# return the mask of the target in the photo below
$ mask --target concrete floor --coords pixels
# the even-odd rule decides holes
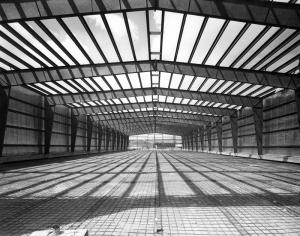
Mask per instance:
[[[28,235],[35,230],[45,229],[54,224],[59,224],[64,229],[88,228],[90,236],[97,235],[152,235],[157,231],[157,235],[290,235],[300,235],[300,166],[296,165],[207,154],[184,152],[140,152],[117,153],[73,159],[60,159],[30,163],[7,165],[0,167],[0,235]]]

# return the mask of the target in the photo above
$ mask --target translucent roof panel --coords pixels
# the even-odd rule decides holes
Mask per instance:
[[[214,41],[225,21],[225,20],[213,18],[209,18],[207,22],[206,26],[198,44],[194,55],[192,59],[192,63],[201,64],[206,55]]]
[[[156,11],[150,10],[148,14],[149,14],[149,23],[150,31],[153,32],[160,32],[161,30],[162,13],[162,11],[158,10],[156,10]]]
[[[171,73],[161,72],[160,77],[160,87],[164,88],[168,88],[170,81]]]
[[[137,60],[147,60],[149,56],[147,47],[148,43],[147,31],[146,18],[146,12],[144,11],[139,11],[135,12],[129,12],[127,13],[128,21],[129,26],[133,43],[136,56]]]
[[[200,90],[202,92],[207,92],[209,89],[216,81],[215,79],[210,78],[208,79],[207,80],[203,85]]]
[[[93,92],[93,89],[85,82],[81,79],[75,79],[75,81],[79,83],[85,90],[89,92]]]
[[[93,79],[89,78],[85,78],[85,82],[89,84],[88,85],[96,91],[101,91],[101,89],[99,88],[100,87],[95,84]]]
[[[59,86],[58,87],[55,83],[51,82],[46,82],[46,84],[59,92],[63,94],[69,93],[67,92],[69,91],[67,91]]]
[[[97,86],[100,86],[102,90],[106,91],[111,90],[109,86],[107,85],[106,81],[104,81],[102,77],[93,77],[94,81],[99,85]]]
[[[140,74],[142,85],[143,88],[147,88],[151,87],[151,81],[150,72],[144,72],[140,73]]]
[[[180,89],[184,90],[188,90],[192,82],[193,82],[194,76],[185,75],[183,78],[180,88]]]
[[[109,25],[111,31],[113,35],[113,37],[116,43],[121,56],[123,61],[131,61],[135,58],[133,58],[132,50],[130,44],[126,27],[123,16],[121,13],[114,13],[110,14],[106,14],[105,16]]]
[[[1,58],[11,64],[19,68],[20,69],[28,69],[28,67],[18,61],[13,58],[9,56],[5,53],[0,50],[0,58]]]
[[[119,74],[121,75],[116,75],[117,78],[119,83],[120,83],[120,86],[121,84],[122,89],[130,89],[131,87],[129,83],[126,75],[124,74]]]
[[[0,26],[0,31],[10,38],[12,40],[15,42],[30,53],[30,54],[34,56],[41,61],[47,66],[51,67],[52,65],[45,60],[33,50],[24,43],[18,38],[2,26]],[[3,45],[2,43],[1,41],[1,45]]]
[[[260,46],[264,43],[275,33],[280,29],[277,27],[271,27],[257,43],[247,52],[243,58],[241,58],[234,67],[237,68],[241,66],[245,61],[247,59],[254,53],[257,51]]]
[[[58,81],[56,82],[62,86],[62,87],[66,89],[72,93],[77,93],[78,91],[64,81]]]
[[[83,16],[90,29],[97,42],[104,54],[108,62],[118,62],[119,60],[113,45],[101,16],[99,15],[91,15],[87,16]]]
[[[199,87],[202,85],[205,80],[205,77],[196,77],[190,89],[192,91],[198,91]]]
[[[81,64],[89,64],[88,60],[87,59],[73,41],[70,37],[65,31],[60,24],[56,19],[48,19],[46,20],[42,20],[42,22],[51,32],[57,39],[77,61]]]
[[[187,15],[182,36],[178,53],[177,60],[175,61],[184,62],[188,62],[190,56],[194,45],[196,41],[197,37],[204,19],[204,17],[191,15]]]
[[[102,57],[94,44],[85,29],[78,17],[69,17],[67,18],[63,18],[63,20],[74,35],[94,63],[103,63],[104,61]]]
[[[264,26],[263,25],[251,24],[244,34],[243,35],[238,41],[229,53],[221,63],[220,66],[230,66],[234,61],[247,47],[255,38],[264,28]]]
[[[206,63],[206,64],[211,65],[215,65],[225,52],[226,50],[230,45],[233,40],[234,40],[245,24],[245,23],[233,21],[230,21],[228,25],[222,35],[217,44],[213,50]]]
[[[173,74],[171,78],[171,81],[170,88],[174,89],[178,89],[183,76],[180,74]]]
[[[141,86],[138,74],[136,73],[132,73],[128,74],[129,79],[133,88],[141,88]]]
[[[50,94],[55,95],[58,93],[56,92],[52,89],[48,87],[43,84],[39,83],[34,84],[43,90],[49,93]]]
[[[120,90],[120,87],[114,76],[104,76],[105,79],[109,85],[113,90]]]
[[[173,61],[175,56],[176,48],[178,41],[181,23],[182,23],[183,14],[178,13],[166,12],[165,11],[165,16],[163,30],[163,40],[162,55],[162,59],[165,60]]]
[[[16,31],[20,34],[28,41],[33,45],[40,51],[48,58],[52,61],[57,65],[59,66],[63,66],[64,64],[55,56],[44,46],[31,34],[22,26],[18,23],[9,23],[10,26]]]

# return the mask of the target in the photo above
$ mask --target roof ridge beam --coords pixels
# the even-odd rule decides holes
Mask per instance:
[[[297,76],[299,75],[294,75],[281,73],[246,69],[242,69],[225,67],[187,63],[158,60],[147,60],[145,61],[132,61],[128,62],[106,63],[86,65],[64,66],[60,67],[42,68],[9,71],[1,72],[0,75],[0,81],[3,80],[3,87],[7,84],[12,86],[17,85],[33,84],[33,83],[57,80],[64,80],[89,77],[100,76],[123,74],[127,73],[146,72],[157,70],[157,71],[202,77],[206,77],[228,81],[240,82],[282,88],[295,89],[300,86],[300,82]]]

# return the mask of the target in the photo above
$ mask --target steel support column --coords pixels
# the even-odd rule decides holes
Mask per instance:
[[[298,121],[299,129],[300,127],[300,87],[296,89],[295,92],[296,110],[297,108]]]
[[[222,122],[221,120],[217,122],[216,123],[217,136],[218,144],[219,152],[222,152],[223,151],[222,144]]]
[[[106,151],[109,151],[110,135],[110,129],[108,128],[106,128]]]
[[[0,158],[3,154],[3,150],[5,134],[7,119],[8,109],[9,103],[10,87],[6,92],[0,85]]]
[[[74,152],[75,150],[76,141],[77,131],[78,125],[78,121],[77,117],[74,115],[73,108],[71,111],[71,152]]]
[[[112,151],[115,151],[116,145],[116,134],[114,130],[113,129],[111,133],[112,137]]]
[[[102,127],[98,122],[98,149],[97,147],[99,153],[101,151],[102,141]]]
[[[195,144],[196,150],[198,153],[199,149],[199,140],[198,133],[198,129],[196,129],[195,132]]]
[[[263,109],[262,102],[261,102],[255,107],[253,107],[253,113],[255,129],[256,139],[257,145],[258,155],[262,155],[263,153]]]
[[[208,150],[211,151],[212,150],[211,141],[211,124],[208,124],[206,127],[207,136],[208,144]]]
[[[237,112],[235,113],[234,114],[230,116],[230,120],[232,136],[232,144],[234,153],[237,153],[238,151],[237,144],[238,146],[238,119]]]
[[[204,130],[202,126],[200,129],[200,136],[201,150],[204,151]]]
[[[90,116],[87,116],[87,151],[89,152],[91,149],[91,143],[93,131],[93,122]]]
[[[45,98],[44,103],[45,112],[44,115],[44,127],[45,131],[44,136],[45,134],[44,138],[45,142],[44,151],[45,154],[49,154],[50,150],[52,133],[53,128],[54,114],[54,113],[51,107],[48,102],[47,98]]]

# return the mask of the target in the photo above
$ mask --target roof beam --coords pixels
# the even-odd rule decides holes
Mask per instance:
[[[77,111],[80,114],[85,113],[83,112],[93,113],[92,108],[101,107],[105,107],[107,112],[118,111],[134,109],[138,109],[150,107],[166,108],[169,109],[182,110],[196,112],[201,113],[212,114],[221,116],[230,115],[234,114],[236,111],[236,109],[231,109],[212,107],[193,105],[177,104],[173,103],[161,102],[142,102],[140,103],[136,103],[112,105],[102,105],[86,107],[73,107],[72,109]]]
[[[204,16],[210,16],[230,20],[245,21],[250,23],[267,24],[280,27],[295,28],[300,28],[299,4],[289,4],[276,2],[272,2],[267,0],[254,0],[250,1],[244,0],[194,0],[190,1],[174,0],[161,0],[157,1],[153,0],[137,1],[128,0],[114,1],[108,0],[76,1],[72,0],[46,1],[37,2],[34,0],[7,0],[0,3],[0,23],[21,21],[39,19],[44,19],[58,17],[67,17],[93,14],[106,13],[130,11],[143,10],[166,10],[174,12],[178,12]]]
[[[145,96],[154,94],[168,96],[191,99],[221,103],[226,104],[230,104],[240,106],[252,107],[259,103],[261,99],[257,98],[244,96],[233,95],[229,95],[213,93],[207,93],[195,91],[190,91],[174,89],[156,88],[147,88],[145,89],[138,89],[118,90],[110,91],[94,92],[74,94],[70,94],[56,95],[48,96],[50,102],[54,105],[62,105],[70,103],[78,102],[80,103],[88,101],[99,101],[99,99],[104,100],[118,98],[122,98],[138,96]]]
[[[247,83],[282,88],[295,89],[300,86],[300,82],[295,75],[272,72],[233,68],[185,63],[165,61],[155,61],[149,60],[147,61],[111,63],[85,65],[81,65],[45,68],[7,71],[0,73],[0,82],[3,81],[3,86],[10,84],[11,86],[18,85],[31,84],[39,82],[43,82],[57,80],[64,80],[89,77],[111,75],[141,72],[147,72],[156,70],[162,72],[176,73],[180,74],[213,78],[228,81],[242,82]]]
[[[198,122],[213,122],[217,121],[221,119],[221,117],[212,116],[208,116],[195,114],[186,113],[182,113],[167,111],[155,111],[156,117],[165,117],[169,116],[175,119],[192,120]],[[118,113],[120,116],[120,120],[124,118],[145,116],[143,115],[148,115],[148,111],[138,111],[134,112]],[[108,114],[90,114],[90,116],[95,116],[101,120],[109,120],[109,118],[112,114],[110,113]]]

